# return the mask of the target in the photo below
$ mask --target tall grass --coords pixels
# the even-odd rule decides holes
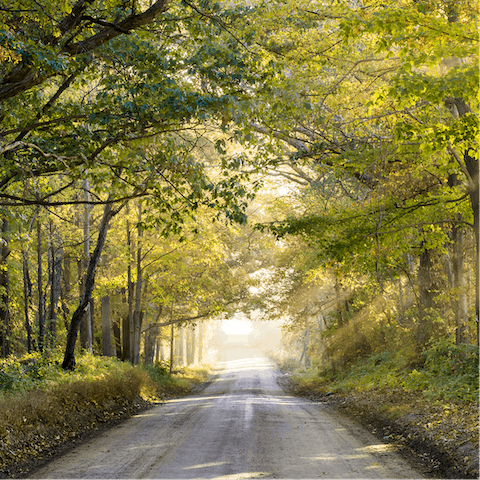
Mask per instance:
[[[77,357],[77,369],[72,372],[61,369],[61,352],[51,351],[47,355],[31,354],[18,359],[13,357],[0,361],[0,467],[20,462],[31,456],[38,457],[51,448],[71,438],[113,418],[137,411],[139,406],[162,400],[166,397],[179,396],[189,393],[194,386],[208,378],[208,370],[203,368],[187,369],[179,376],[171,376],[165,364],[134,367],[128,363],[111,358],[82,354]]]

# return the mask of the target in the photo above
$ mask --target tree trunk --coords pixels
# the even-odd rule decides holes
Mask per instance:
[[[33,338],[32,325],[30,317],[30,311],[33,304],[32,291],[32,284],[29,271],[29,267],[28,254],[26,250],[22,248],[23,268],[23,288],[24,304],[25,326],[27,334],[27,352],[31,353],[33,349]]]
[[[198,325],[198,358],[198,362],[200,365],[203,361],[203,344],[204,340],[203,335],[204,337],[204,330],[203,332],[204,327],[202,322],[199,322]]]
[[[186,343],[185,334],[185,330],[184,326],[180,326],[178,330],[178,338],[179,336],[177,343],[179,345],[178,358],[178,365],[182,368],[185,364]]]
[[[174,325],[172,322],[171,327],[170,347],[170,366],[169,370],[170,374],[172,374],[174,362],[174,349],[175,345],[174,338],[175,331],[174,330]]]
[[[418,315],[418,323],[416,335],[417,344],[420,352],[421,352],[429,339],[430,335],[430,328],[429,321],[430,315],[434,306],[435,290],[433,278],[431,254],[432,254],[431,250],[425,249],[420,255],[420,260],[417,279],[418,281],[419,294]]]
[[[456,344],[465,343],[469,342],[468,321],[468,314],[467,297],[465,271],[464,246],[464,233],[462,227],[455,225],[452,230],[453,250],[453,260],[454,300],[454,305],[456,332]]]
[[[64,358],[62,365],[64,369],[73,370],[75,366],[75,345],[80,325],[90,302],[94,286],[96,269],[106,240],[109,224],[112,217],[123,207],[119,207],[117,210],[113,210],[111,204],[106,203],[97,242],[95,249],[90,259],[85,280],[85,287],[84,294],[79,304],[72,317],[67,337],[67,341]]]
[[[10,353],[10,328],[9,295],[9,275],[7,259],[10,253],[8,233],[9,231],[9,223],[8,219],[4,217],[2,223],[1,234],[0,261],[0,354],[2,358],[6,358]]]
[[[342,309],[340,294],[340,287],[339,282],[336,278],[334,287],[335,293],[335,297],[337,314],[338,322],[338,327],[339,327],[343,326],[343,322]]]
[[[86,282],[86,278],[83,272],[86,272],[90,261],[90,210],[91,210],[90,206],[87,202],[84,209],[83,226],[83,235],[84,239],[83,248],[83,253],[79,275],[82,280],[80,284],[80,298],[83,298],[85,294]],[[88,307],[83,314],[80,326],[80,339],[81,347],[93,354],[93,337],[91,311]],[[85,201],[88,202],[90,199],[89,184],[88,179],[85,179],[84,184]]]
[[[130,224],[127,217],[126,227],[127,231],[128,261],[127,272],[128,312],[128,325],[129,347],[128,352],[129,354],[127,359],[133,364],[134,363],[135,351],[134,324],[134,284],[132,280],[132,245],[130,228]],[[128,216],[128,210],[127,213]]]
[[[43,277],[42,260],[41,237],[41,230],[40,215],[37,218],[37,278],[38,300],[38,323],[39,327],[38,334],[38,348],[40,352],[43,352],[44,347],[45,331],[45,302],[43,288]]]
[[[122,357],[121,357],[123,361],[130,361],[130,324],[129,311],[127,314],[123,316],[122,321]],[[128,303],[127,294],[125,288],[122,288],[122,303]],[[129,285],[129,281],[127,278],[127,282]],[[127,273],[128,276],[128,270]]]
[[[65,327],[68,332],[69,324],[68,320],[69,316],[69,305],[71,286],[71,266],[70,257],[66,256],[63,261],[63,269],[61,289],[61,309]]]
[[[102,355],[108,357],[112,356],[111,339],[111,323],[110,300],[110,296],[104,296],[101,300],[101,307],[102,329]]]
[[[473,214],[474,224],[475,246],[475,260],[474,264],[476,284],[475,293],[475,313],[477,346],[480,346],[480,333],[479,329],[480,309],[480,233],[480,207],[479,184],[479,160],[469,154],[469,148],[463,154],[463,160],[466,171],[468,191]],[[462,98],[447,98],[444,103],[456,117],[461,117],[466,115],[471,110]],[[462,161],[458,158],[456,159],[460,162]]]
[[[476,294],[475,299],[475,316],[476,326],[477,346],[480,346],[480,333],[479,329],[480,311],[480,234],[479,230],[480,228],[480,208],[479,185],[479,160],[470,156],[467,150],[464,154],[464,158],[467,170],[472,180],[473,185],[471,186],[470,193],[470,199],[472,207],[474,220],[475,246],[475,272],[476,286],[475,290]]]
[[[304,365],[308,368],[310,365],[310,359],[308,351],[309,345],[309,329],[306,329],[305,334],[302,353],[299,361],[301,362],[304,361]]]
[[[112,326],[113,333],[114,337],[113,355],[117,357],[118,359],[122,359],[123,357],[122,351],[121,334],[120,321],[116,320],[114,320]]]
[[[190,331],[190,341],[191,345],[190,348],[190,357],[189,364],[193,365],[196,364],[197,336],[197,332],[195,327],[192,327]]]
[[[60,298],[61,290],[63,251],[60,240],[55,246],[55,240],[53,236],[53,225],[51,221],[50,224],[50,266],[51,287],[50,292],[50,303],[48,313],[48,319],[47,323],[48,329],[48,344],[52,349],[56,342],[58,302]]]
[[[139,363],[140,345],[141,336],[142,316],[141,305],[143,281],[142,272],[142,251],[143,229],[141,228],[142,214],[141,216],[142,210],[141,202],[139,202],[138,207],[137,241],[136,262],[136,273],[135,296],[135,306],[133,318],[134,337],[133,360],[132,364],[136,365]]]
[[[319,327],[320,339],[320,352],[321,358],[322,370],[325,370],[325,348],[323,335],[324,327],[324,319],[323,315],[319,314],[317,318],[318,325]]]
[[[158,327],[154,327],[147,330],[145,334],[145,358],[144,360],[145,364],[153,364],[155,356],[158,333]]]

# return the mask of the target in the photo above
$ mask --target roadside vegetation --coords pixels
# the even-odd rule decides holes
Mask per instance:
[[[436,402],[449,401],[467,403],[478,403],[479,384],[478,357],[478,350],[475,345],[465,344],[458,346],[446,340],[442,340],[425,350],[423,354],[424,360],[422,365],[412,366],[412,359],[407,350],[400,348],[393,352],[385,351],[357,361],[341,372],[333,373],[332,369],[320,370],[315,368],[309,369],[294,361],[279,361],[283,371],[293,370],[296,386],[299,391],[306,389],[315,391],[321,394],[340,392],[365,392],[382,389],[400,389],[407,393],[418,392],[427,400]]]
[[[317,366],[306,368],[303,362],[290,358],[274,358],[283,372],[287,374],[281,378],[281,384],[294,394],[333,405],[368,428],[383,441],[392,443],[412,457],[425,468],[425,473],[441,478],[478,478],[479,467],[478,462],[479,434],[478,409],[478,389],[479,385],[478,350],[474,345],[465,344],[458,346],[453,341],[439,340],[424,351],[421,363],[406,346],[400,346],[394,351],[385,351],[357,360],[343,370],[334,373],[331,368],[323,370]]]
[[[151,405],[163,402],[168,398],[186,395],[207,379],[209,374],[208,369],[201,367],[185,368],[171,375],[167,363],[133,366],[129,363],[110,358],[97,356],[86,353],[78,356],[78,363],[75,372],[65,372],[61,367],[61,352],[53,351],[48,355],[29,354],[19,359],[10,358],[0,361],[0,472],[7,475],[13,464],[18,474],[32,462],[47,458],[61,445],[71,441],[102,425],[131,415]]]
[[[223,340],[214,322],[240,314],[259,320],[283,321],[285,357],[299,363],[292,388],[317,395],[362,397],[372,410],[403,418],[420,408],[438,407],[442,412],[469,411],[478,404],[478,347],[480,343],[480,278],[478,2],[471,0],[391,0],[367,2],[302,0],[260,1],[150,0],[12,0],[0,10],[0,394],[5,405],[26,402],[1,431],[0,455],[11,461],[19,427],[28,430],[31,417],[19,413],[36,410],[47,419],[68,410],[91,411],[90,423],[102,420],[112,394],[115,406],[190,389],[189,376],[164,374],[166,360],[179,372],[187,365],[208,363]],[[77,431],[73,413],[56,435],[61,439]],[[470,421],[468,443],[479,445]],[[30,448],[40,451],[43,437],[36,438]]]

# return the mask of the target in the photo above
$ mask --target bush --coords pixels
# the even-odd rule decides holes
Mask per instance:
[[[424,368],[419,370],[415,369],[409,373],[407,378],[402,385],[407,391],[422,390],[425,396],[430,399],[437,398],[442,398],[450,400],[473,401],[478,400],[478,390],[479,372],[478,368],[479,356],[476,346],[468,344],[456,345],[448,339],[444,339],[435,343],[428,349],[423,352],[425,359]]]

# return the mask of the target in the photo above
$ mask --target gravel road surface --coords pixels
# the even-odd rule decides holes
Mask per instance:
[[[367,431],[347,420],[328,406],[288,395],[278,386],[276,379],[279,374],[266,357],[250,349],[248,358],[226,361],[221,364],[217,379],[198,395],[171,400],[147,410],[72,450],[32,474],[32,478],[163,478],[170,479],[193,478],[242,479],[253,478],[422,478],[419,472],[415,471],[386,445],[381,444]]]

